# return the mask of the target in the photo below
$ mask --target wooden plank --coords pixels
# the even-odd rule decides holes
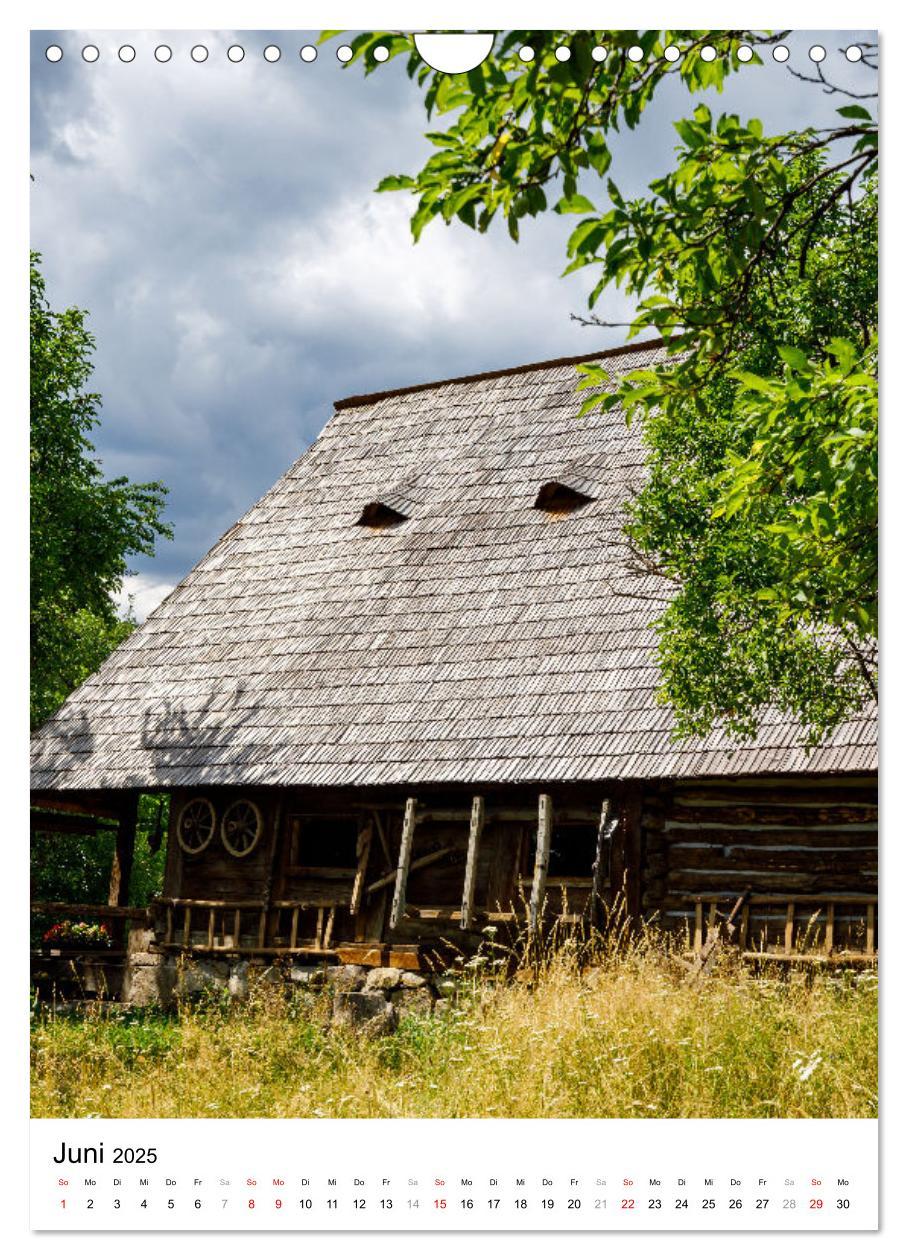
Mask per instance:
[[[322,946],[326,950],[330,948],[333,933],[336,909],[333,905],[328,910],[327,921],[321,942]]]
[[[297,946],[300,909],[301,907],[297,906],[292,909],[291,920],[290,948],[294,950]]]
[[[531,894],[529,912],[529,927],[531,933],[537,932],[545,890],[550,854],[553,810],[551,797],[546,794],[540,794],[538,804],[538,822],[536,852],[534,866],[533,884]]]
[[[784,941],[784,945],[786,952],[792,952],[794,941],[795,903],[789,902],[787,908],[786,915]]]
[[[241,939],[241,913],[240,909],[236,909],[234,915],[234,942],[237,947],[240,945]]]
[[[475,796],[473,800],[470,825],[461,912],[461,927],[466,930],[470,929],[473,922],[476,879],[479,852],[484,823],[484,800],[482,796]]]
[[[372,839],[374,826],[372,817],[365,816],[361,820],[357,838],[357,865],[350,900],[350,915],[356,915],[359,911],[365,884],[366,873],[370,856]]]
[[[341,963],[371,967],[392,966],[407,970],[419,971],[421,967],[420,955],[417,948],[397,945],[390,946],[379,943],[364,942],[351,944],[343,943],[336,946],[334,952]]]
[[[325,910],[325,907],[319,907],[317,913],[317,919],[315,935],[315,941],[317,946],[321,949],[323,942],[323,937]]]
[[[258,949],[264,948],[265,944],[267,928],[267,922],[269,911],[267,907],[263,906],[260,911],[258,933]]]
[[[406,802],[402,827],[401,840],[391,911],[389,921],[389,927],[392,931],[399,926],[406,906],[406,886],[410,865],[416,821],[417,801],[415,797],[409,797]]]
[[[192,908],[186,905],[184,912],[183,939],[183,946],[188,948],[191,941],[191,920]]]
[[[875,915],[876,907],[875,902],[872,901],[867,903],[866,916],[866,952],[873,955],[875,948]]]
[[[207,937],[207,944],[210,949],[214,944],[214,939],[215,919],[216,911],[212,909],[209,911]]]
[[[695,905],[695,915],[694,938],[693,949],[698,955],[703,945],[703,906],[702,901],[698,899]]]

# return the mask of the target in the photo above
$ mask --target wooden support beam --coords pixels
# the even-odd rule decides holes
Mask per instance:
[[[357,866],[352,889],[350,903],[350,915],[356,915],[359,910],[363,893],[367,868],[369,860],[374,826],[372,817],[365,816],[361,819],[357,839]]]
[[[827,954],[832,954],[834,946],[835,914],[835,907],[834,903],[829,903],[827,907],[825,931],[825,950]]]
[[[608,884],[610,860],[610,842],[617,823],[611,816],[611,802],[607,799],[602,802],[592,873],[592,883],[590,909],[592,924],[597,925],[602,922],[603,894]]]
[[[113,906],[123,906],[129,903],[129,885],[133,863],[138,805],[138,792],[130,792],[124,802],[116,833],[115,848],[110,877],[108,903]]]
[[[484,825],[485,810],[483,796],[474,796],[472,805],[461,913],[461,927],[466,930],[472,926],[474,911],[475,888],[480,844]]]
[[[875,916],[876,906],[875,902],[869,902],[866,911],[867,916],[866,925],[866,952],[871,955],[875,952]]]
[[[541,793],[538,804],[538,820],[537,841],[533,880],[529,910],[529,925],[531,933],[535,933],[538,927],[545,890],[551,844],[553,807],[551,797]]]
[[[457,845],[448,845],[412,860],[409,866],[409,871],[412,872],[433,864],[452,853],[456,851]],[[396,882],[397,878],[397,871],[395,870],[384,875],[367,886],[366,893],[371,894],[384,888]]]
[[[414,837],[417,803],[416,798],[411,797],[406,800],[395,885],[389,922],[389,928],[393,930],[399,926],[404,913],[406,902],[406,888]]]

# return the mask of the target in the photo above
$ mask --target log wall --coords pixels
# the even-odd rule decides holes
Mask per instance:
[[[305,902],[309,908],[297,915],[298,942],[398,941],[410,944],[446,939],[477,940],[487,915],[515,910],[524,919],[531,890],[537,831],[536,812],[540,792],[552,795],[555,826],[580,826],[578,870],[546,884],[548,913],[581,914],[588,910],[597,824],[604,799],[612,801],[618,824],[604,860],[603,894],[626,887],[631,911],[691,937],[697,899],[733,899],[748,887],[752,893],[836,898],[836,941],[843,944],[858,932],[877,881],[877,793],[875,777],[781,776],[777,778],[669,780],[641,784],[535,785],[509,789],[467,786],[419,790],[403,913],[396,928],[389,929],[407,793],[338,792],[310,790],[196,790],[173,793],[165,895],[172,898],[254,902]],[[196,794],[209,797],[219,813],[240,795],[253,798],[263,812],[263,834],[254,851],[241,859],[228,854],[218,834],[195,858],[178,848],[175,831],[183,804]],[[473,901],[476,912],[470,935],[459,932],[473,794],[482,794],[485,819],[477,849]],[[333,830],[332,866],[319,870],[313,856],[320,819],[347,819],[349,841]],[[787,907],[753,906],[752,930],[772,936],[781,933]],[[269,933],[286,943],[290,912],[277,910],[268,922]],[[308,818],[309,848],[293,842],[294,818]],[[804,929],[814,907],[798,907],[798,929]],[[361,896],[350,905],[358,881]]]
[[[751,932],[777,942],[786,915],[786,895],[817,899],[798,906],[796,930],[803,936],[809,920],[828,893],[837,903],[836,942],[843,945],[858,933],[866,912],[866,896],[877,893],[877,785],[875,777],[790,777],[663,781],[644,788],[642,822],[644,914],[655,915],[664,927],[691,934],[696,900],[732,899],[748,889],[754,895],[772,895],[781,898],[777,906],[754,906],[750,915]]]

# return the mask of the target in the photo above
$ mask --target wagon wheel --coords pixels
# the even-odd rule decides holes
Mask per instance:
[[[221,837],[227,851],[237,857],[244,857],[254,849],[260,838],[263,827],[262,813],[255,803],[246,799],[233,801],[223,814],[221,825]]]
[[[203,851],[214,836],[216,825],[216,819],[214,807],[208,799],[200,797],[192,799],[185,804],[179,814],[177,826],[177,837],[180,847],[188,854],[195,855]]]

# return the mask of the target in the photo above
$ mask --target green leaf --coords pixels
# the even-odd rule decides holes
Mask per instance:
[[[797,371],[803,372],[807,370],[809,361],[807,356],[803,351],[791,346],[780,345],[776,348],[779,355],[783,360],[787,364],[793,369]]]
[[[595,211],[595,206],[588,198],[580,194],[575,194],[569,197],[564,197],[558,201],[554,207],[555,211],[560,214],[574,214],[591,212]]]

